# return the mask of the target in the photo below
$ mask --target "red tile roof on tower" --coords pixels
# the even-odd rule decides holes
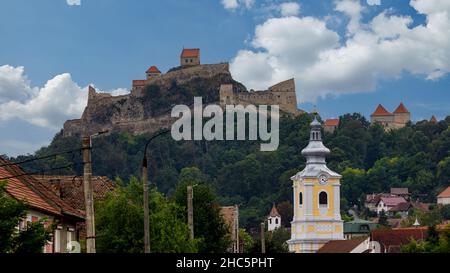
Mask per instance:
[[[146,84],[146,80],[133,80],[132,85],[133,87],[140,86],[145,86]]]
[[[406,107],[405,107],[403,103],[400,103],[400,104],[394,112],[395,113],[409,113],[409,112]]]
[[[433,115],[430,121],[430,122],[434,124],[438,123],[438,122],[437,118]]]
[[[440,198],[449,198],[450,196],[450,187],[447,188],[437,196]]]
[[[325,126],[338,126],[340,121],[339,119],[327,119],[324,123]]]
[[[148,73],[156,73],[160,74],[161,72],[156,66],[152,66],[145,72]]]
[[[194,49],[183,49],[182,54],[181,52],[181,57],[184,58],[195,58],[200,56],[200,49],[196,48]]]
[[[275,205],[273,205],[272,209],[269,216],[272,217],[281,217],[281,216],[278,211]]]
[[[388,110],[385,110],[387,109],[382,106],[384,105],[379,104],[376,110],[374,111],[376,112],[373,112],[372,116],[392,116],[392,113],[388,112]]]
[[[65,202],[52,191],[52,189],[24,172],[20,167],[0,157],[0,180],[7,180],[6,192],[14,198],[27,203],[31,207],[57,216],[66,215],[75,217],[80,219],[84,219],[84,212],[73,207]]]

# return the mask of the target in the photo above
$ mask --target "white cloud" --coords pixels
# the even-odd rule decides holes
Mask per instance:
[[[280,11],[283,17],[284,16],[296,16],[299,14],[300,10],[300,6],[298,3],[294,2],[286,2],[288,3],[284,3],[280,4]]]
[[[367,0],[367,4],[371,6],[378,5],[376,6],[381,5],[381,0]]]
[[[66,0],[67,4],[71,6],[80,6],[81,4],[81,0]]]
[[[8,65],[0,66],[0,122],[6,122],[13,119],[19,119],[38,126],[54,129],[60,129],[66,120],[80,117],[87,103],[87,91],[88,87],[81,87],[71,79],[71,75],[67,73],[56,76],[48,81],[43,87],[32,87],[24,73],[24,67],[13,67]],[[109,92],[116,95],[127,93],[127,89],[119,89]]]
[[[260,90],[278,82],[294,77],[296,79],[299,102],[313,102],[319,97],[349,93],[374,91],[377,81],[382,78],[399,78],[404,70],[417,75],[423,75],[430,80],[436,80],[450,73],[450,1],[442,0],[412,0],[410,5],[428,18],[425,24],[412,27],[413,19],[407,16],[390,15],[386,12],[382,12],[366,24],[361,23],[363,9],[357,0],[343,0],[336,2],[336,10],[345,14],[350,18],[346,37],[340,37],[338,33],[328,28],[324,19],[309,17],[295,17],[273,18],[256,27],[250,50],[240,50],[232,61],[231,70],[234,77],[251,88]]]
[[[225,9],[230,10],[234,10],[241,7],[246,7],[244,8],[250,9],[253,5],[255,1],[256,0],[221,0],[221,2]]]

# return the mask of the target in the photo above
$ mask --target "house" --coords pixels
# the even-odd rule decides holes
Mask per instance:
[[[43,253],[52,253],[67,252],[67,243],[74,241],[79,241],[79,233],[76,228],[78,222],[84,222],[85,218],[85,214],[82,210],[76,209],[56,195],[50,187],[31,176],[27,175],[20,167],[0,157],[0,181],[6,181],[6,193],[13,198],[20,201],[25,202],[28,206],[26,217],[21,223],[18,223],[19,229],[25,229],[27,222],[36,222],[46,218],[45,225],[56,224],[56,228],[52,234],[52,238],[43,249]]]
[[[354,239],[348,240],[336,240],[330,241],[320,248],[317,253],[370,253],[374,253],[375,250],[372,245],[369,236],[359,237]]]
[[[377,214],[380,214],[382,210],[383,211],[388,212],[395,207],[401,203],[407,203],[407,202],[403,197],[387,196],[382,196],[380,199],[380,200],[377,205]]]
[[[199,48],[196,48],[192,49],[183,49],[180,58],[180,65],[183,67],[199,65],[201,64],[200,59],[200,50]]]
[[[278,211],[275,205],[276,204],[274,204],[269,215],[267,219],[268,223],[268,231],[273,231],[281,227],[281,216]]]
[[[368,194],[367,196],[366,194],[366,199],[364,205],[365,207],[371,211],[376,212],[377,210],[377,206],[380,200],[383,195],[384,194]]]
[[[328,119],[324,121],[324,131],[329,133],[333,133],[337,128],[339,126],[340,120],[338,119]]]
[[[391,188],[390,193],[392,194],[390,195],[396,196],[403,197],[407,200],[409,200],[410,195],[409,190],[408,188]]]
[[[369,221],[360,219],[356,219],[356,220],[344,223],[344,236],[346,240],[350,240],[355,238],[369,236],[371,231],[377,228],[379,224]]]
[[[449,205],[450,203],[450,186],[449,186],[442,192],[438,195],[437,199],[437,203],[440,205]]]
[[[146,72],[147,78],[147,80],[149,80],[153,78],[157,77],[161,75],[161,71],[155,66],[151,66]]]
[[[378,242],[380,246],[381,253],[401,253],[401,246],[408,244],[412,239],[416,240],[417,242],[421,242],[426,239],[428,227],[419,227],[417,228],[406,228],[384,229],[374,230],[371,236],[373,241]]]
[[[231,206],[221,207],[221,211],[220,212],[228,228],[229,233],[232,241],[232,244],[229,250],[229,252],[238,253],[243,253],[244,251],[243,246],[243,242],[241,243],[239,239],[239,208],[236,204],[235,206]]]
[[[409,212],[412,207],[412,204],[409,202],[403,202],[405,203],[400,203],[395,206],[388,211],[388,215],[391,216],[399,215],[402,217],[400,218],[405,218],[408,216]]]

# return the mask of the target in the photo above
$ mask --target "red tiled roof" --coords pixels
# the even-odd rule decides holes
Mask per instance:
[[[147,81],[145,80],[133,80],[132,85],[133,86],[145,86]]]
[[[409,191],[408,188],[391,188],[391,194],[398,195],[409,195]]]
[[[181,57],[184,58],[196,58],[200,56],[200,49],[196,48],[194,49],[183,49],[182,54],[181,52]]]
[[[83,219],[84,217],[84,212],[72,207],[60,198],[48,187],[39,181],[28,175],[17,165],[8,165],[6,166],[0,167],[0,179],[14,176],[17,178],[6,179],[7,181],[6,191],[13,197],[18,200],[23,201],[28,203],[28,205],[36,209],[60,216],[63,214]],[[0,157],[0,165],[10,164],[10,162]]]
[[[430,122],[434,124],[438,123],[438,122],[437,118],[433,115],[430,121]]]
[[[278,211],[275,205],[274,204],[269,215],[271,217],[281,217],[281,216]]]
[[[85,205],[83,183],[83,177],[77,176],[49,176],[35,175],[34,178],[42,183],[46,185],[53,190],[55,194],[59,195],[61,199],[70,205],[74,208],[85,211]],[[97,176],[93,176],[92,180],[94,195],[94,200],[100,200],[104,198],[108,193],[113,191],[115,186],[113,181],[112,181],[107,177]]]
[[[407,211],[411,208],[411,204],[408,202],[403,202],[405,203],[400,203],[391,209],[391,211],[396,212],[403,212]]]
[[[450,186],[447,188],[442,192],[438,195],[438,198],[449,198],[450,196]]]
[[[330,241],[323,246],[323,247],[319,249],[317,253],[351,253],[354,249],[360,245],[369,238],[367,237],[361,237],[356,239],[348,240],[338,240]]]
[[[340,121],[339,119],[327,119],[324,123],[325,126],[338,126]]]
[[[403,103],[400,103],[400,104],[394,112],[395,113],[409,113],[409,112],[406,108]]]
[[[371,115],[374,116],[389,116],[393,115],[393,114],[389,112],[380,104],[379,104],[377,108],[373,114]]]
[[[145,72],[148,73],[161,73],[161,72],[156,66],[152,66]]]
[[[402,197],[381,197],[381,200],[379,201],[383,201],[383,203],[387,206],[397,206],[398,204],[408,202]]]
[[[409,243],[412,238],[419,242],[425,240],[427,232],[427,227],[421,227],[419,228],[405,228],[388,230],[382,229],[372,231],[372,241],[380,242],[382,253],[387,252],[399,252],[401,246]]]

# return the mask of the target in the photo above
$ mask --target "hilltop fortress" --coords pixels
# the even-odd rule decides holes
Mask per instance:
[[[282,82],[271,87],[264,91],[247,91],[246,87],[232,78],[228,63],[212,64],[200,64],[200,49],[183,49],[180,58],[180,66],[170,69],[165,75],[155,66],[151,66],[146,72],[146,80],[133,80],[130,94],[118,96],[113,96],[108,93],[99,93],[93,87],[89,87],[88,103],[80,119],[66,121],[63,130],[63,136],[79,136],[83,134],[92,134],[105,130],[113,130],[127,132],[133,134],[152,133],[164,128],[169,128],[174,120],[170,115],[171,106],[177,104],[191,104],[195,96],[202,96],[204,104],[219,104],[223,106],[232,104],[279,105],[281,112],[296,115],[304,112],[297,109],[297,102],[295,90],[295,83],[293,79]]]

